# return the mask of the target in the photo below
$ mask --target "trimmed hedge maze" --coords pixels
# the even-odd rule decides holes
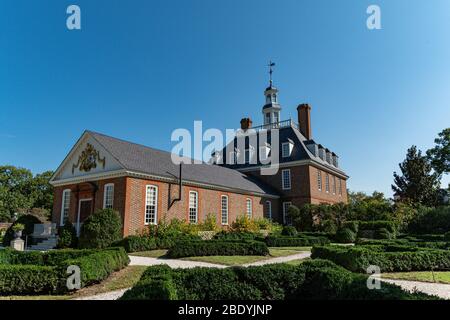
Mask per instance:
[[[323,246],[313,247],[311,257],[314,259],[327,259],[351,271],[356,272],[365,273],[367,269],[370,265],[380,266],[381,272],[393,272],[443,270],[450,270],[450,250],[444,250],[396,244],[388,241],[387,243],[374,245],[359,245],[351,247],[335,246]]]
[[[96,283],[106,278],[113,272],[121,269],[128,265],[129,261],[128,256],[123,248],[112,248],[101,250],[74,250],[70,249],[45,252],[21,252],[9,249],[0,250],[0,295],[23,295],[63,293],[67,291],[66,282],[68,274],[66,274],[67,268],[71,265],[75,265],[80,267],[81,275],[81,287]]]
[[[426,294],[416,293],[409,293],[394,285],[383,283],[381,290],[368,290],[367,285],[367,276],[353,273],[327,260],[311,260],[296,266],[284,264],[278,264],[247,268],[237,267],[222,269],[209,268],[175,269],[163,265],[150,267],[146,270],[137,284],[123,295],[122,300],[274,300],[293,299],[312,300],[325,299],[378,300],[437,299]]]

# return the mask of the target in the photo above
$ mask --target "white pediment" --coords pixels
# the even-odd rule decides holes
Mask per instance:
[[[93,138],[89,132],[85,132],[80,139],[72,149],[57,170],[52,180],[55,182],[62,180],[71,179],[81,177],[86,177],[119,170],[123,168],[119,162],[94,138]]]

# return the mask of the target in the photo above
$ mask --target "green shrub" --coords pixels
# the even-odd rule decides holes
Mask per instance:
[[[284,236],[297,236],[297,231],[295,227],[291,226],[284,226],[281,234]]]
[[[231,224],[231,230],[235,232],[238,232],[255,233],[259,231],[259,228],[256,222],[245,214],[244,215],[238,216],[235,221]]]
[[[170,248],[166,255],[170,258],[176,258],[198,256],[220,256],[243,255],[260,255],[264,256],[269,254],[269,251],[267,247],[263,242],[255,241],[231,241],[209,240],[207,241],[183,241],[177,242],[174,246]]]
[[[228,232],[223,230],[223,231],[217,233],[214,237],[214,239],[223,240],[242,240],[246,241],[250,240],[254,240],[257,236],[255,233],[247,232]]]
[[[106,248],[122,238],[122,225],[121,218],[118,213],[112,209],[105,209],[97,211],[86,219],[82,226],[79,241],[79,246],[82,248],[100,248],[98,249]]]
[[[82,286],[84,286],[101,281],[113,272],[121,269],[126,266],[129,262],[128,256],[123,248],[111,248],[103,250],[81,250],[65,249],[46,252],[20,252],[8,249],[0,250],[0,295],[25,294],[52,294],[62,292],[67,290],[66,283],[67,276],[66,271],[68,266],[73,265],[79,266],[81,270],[81,274]]]
[[[388,240],[392,238],[392,234],[385,228],[381,228],[377,230],[376,230],[374,234],[374,238],[377,239],[388,239]]]
[[[364,231],[372,231],[374,232],[380,229],[387,229],[389,233],[396,234],[397,230],[395,223],[391,221],[359,221],[358,226],[358,230],[359,232]]]
[[[358,234],[359,226],[359,221],[347,221],[342,224],[342,229],[346,228],[349,229],[356,234]]]
[[[415,234],[443,234],[450,231],[450,206],[444,206],[432,209],[428,208],[421,208],[418,215],[409,223],[408,228],[408,232]]]
[[[329,239],[324,237],[314,237],[308,236],[298,237],[276,236],[269,236],[265,239],[267,246],[272,247],[284,247],[305,246],[322,245],[331,243]]]
[[[98,251],[88,255],[63,261],[61,265],[62,270],[66,270],[68,266],[75,265],[80,267],[81,275],[81,281],[82,287],[96,283],[107,278],[110,274],[123,268],[129,264],[129,258],[123,247],[113,248]]]
[[[368,276],[354,274],[326,260],[314,260],[305,262],[297,266],[278,264],[246,268],[238,267],[221,269],[211,268],[171,269],[166,266],[156,266],[150,267],[146,270],[137,284],[123,295],[122,300],[149,299],[211,300],[274,300],[297,299],[391,299],[432,299],[427,294],[409,293],[394,285],[383,283],[382,290],[368,290],[366,284]]]
[[[450,231],[449,231],[445,233],[444,236],[444,240],[450,242]]]
[[[3,238],[3,246],[7,247],[10,245],[10,241],[14,239],[14,233],[13,229],[16,224],[21,224],[25,226],[23,231],[22,234],[22,238],[25,239],[25,237],[30,235],[33,233],[35,224],[40,224],[41,222],[38,218],[32,215],[22,215],[8,228]]]
[[[370,265],[375,265],[379,266],[382,272],[426,271],[435,270],[448,270],[450,267],[450,250],[444,250],[432,249],[410,250],[405,247],[405,251],[396,251],[402,248],[390,247],[395,252],[388,252],[386,247],[379,245],[374,245],[370,246],[359,246],[349,247],[331,246],[313,247],[311,258],[327,259],[354,272],[365,272]]]
[[[60,248],[73,248],[77,247],[78,238],[77,237],[76,230],[72,223],[68,221],[67,221],[64,226],[58,228],[58,240],[57,247]]]
[[[351,243],[355,242],[356,238],[356,235],[351,229],[347,228],[343,228],[345,229],[340,229],[337,233],[335,238],[338,243]]]
[[[211,213],[207,215],[204,221],[204,222],[199,224],[199,229],[202,231],[216,231],[218,228],[216,219],[216,215],[212,213]]]
[[[118,244],[124,247],[127,253],[128,252],[135,252],[152,250],[157,249],[157,245],[156,240],[157,239],[146,236],[128,236],[120,241]]]
[[[48,266],[26,265],[0,265],[0,295],[22,295],[45,294],[52,294],[60,290],[62,282],[61,275],[54,267]]]

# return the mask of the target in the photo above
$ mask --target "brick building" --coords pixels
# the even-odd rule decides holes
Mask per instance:
[[[123,219],[124,236],[134,234],[146,226],[157,223],[163,219],[167,221],[176,218],[192,223],[202,222],[210,214],[215,215],[218,225],[226,228],[239,215],[245,214],[252,218],[267,217],[287,224],[285,213],[290,205],[301,205],[307,203],[335,203],[347,201],[346,185],[347,175],[339,168],[337,155],[313,140],[311,135],[310,108],[307,104],[298,106],[299,124],[291,120],[280,121],[281,107],[278,103],[278,90],[271,85],[265,90],[266,102],[263,108],[264,126],[252,127],[251,119],[241,119],[241,131],[247,134],[244,148],[237,148],[237,138],[231,142],[232,157],[236,159],[244,158],[242,163],[221,161],[227,149],[215,153],[213,159],[216,164],[188,164],[178,165],[173,162],[170,153],[125,141],[91,131],[85,131],[58,168],[50,181],[54,188],[53,222],[62,225],[67,220],[75,224],[78,231],[84,220],[97,209],[112,208],[118,211]],[[268,156],[279,149],[279,171],[273,175],[263,175],[260,170],[265,166],[261,154]],[[253,133],[259,140],[262,133],[268,136],[267,142],[256,152],[250,145],[250,137]],[[279,148],[275,148],[275,130],[279,136]]]
[[[345,173],[340,167],[338,155],[314,140],[312,136],[311,115],[311,107],[307,104],[301,104],[297,107],[298,123],[291,119],[280,121],[282,108],[278,101],[278,89],[270,82],[270,86],[264,91],[265,99],[265,104],[262,109],[263,125],[253,127],[251,119],[245,118],[241,120],[241,130],[242,144],[238,143],[238,136],[233,140],[222,150],[214,154],[214,162],[222,166],[242,172],[263,182],[274,188],[279,196],[278,208],[267,202],[268,211],[272,211],[271,217],[280,222],[287,223],[286,215],[288,208],[292,205],[299,207],[305,204],[323,204],[347,203],[347,193],[346,182],[349,177]],[[263,175],[261,168],[269,167],[263,161],[274,152],[278,154],[277,161],[279,168],[276,174]]]

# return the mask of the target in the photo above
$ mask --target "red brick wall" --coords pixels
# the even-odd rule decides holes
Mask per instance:
[[[253,218],[263,217],[265,208],[264,204],[266,200],[260,197],[252,196],[188,186],[183,186],[182,193],[182,201],[175,202],[169,211],[169,183],[128,177],[121,178],[101,180],[95,182],[98,187],[96,192],[91,184],[86,183],[54,187],[54,201],[52,221],[59,225],[61,210],[62,194],[64,189],[71,189],[69,219],[73,224],[77,222],[79,199],[93,198],[93,211],[103,208],[104,186],[109,183],[114,183],[114,195],[113,208],[119,212],[123,220],[124,230],[124,236],[134,234],[145,227],[144,223],[145,211],[145,197],[146,185],[154,185],[158,187],[158,194],[157,207],[158,220],[165,219],[169,221],[174,218],[188,222],[189,191],[196,191],[198,195],[198,222],[203,222],[209,213],[215,214],[217,225],[221,226],[221,195],[229,195],[228,221],[230,225],[238,216],[246,213],[246,198],[252,199]],[[172,200],[178,197],[178,184],[171,184],[171,190]],[[275,218],[279,205],[278,200],[272,198],[272,212]]]
[[[254,171],[249,173],[268,184],[278,191],[281,196],[278,207],[279,218],[277,221],[282,221],[282,202],[292,202],[292,204],[299,207],[305,204],[314,203],[312,204],[327,203],[332,204],[342,202],[347,202],[346,180],[342,179],[342,195],[339,195],[338,186],[338,177],[336,177],[336,193],[333,194],[332,182],[333,180],[333,175],[329,172],[330,180],[330,192],[325,192],[325,177],[328,172],[322,171],[322,191],[318,191],[317,174],[318,169],[310,165],[302,165],[288,168],[280,168],[276,175],[261,175],[259,170]],[[291,190],[282,190],[282,169],[290,169],[291,173]]]
[[[79,200],[92,198],[93,211],[103,208],[104,186],[109,183],[114,183],[114,189],[113,208],[118,211],[123,219],[124,219],[126,197],[125,196],[126,189],[125,178],[116,178],[114,179],[107,179],[94,182],[99,187],[95,193],[95,188],[89,183],[74,184],[70,185],[55,187],[54,190],[54,201],[52,215],[52,222],[56,223],[59,225],[61,217],[62,195],[64,190],[69,189],[71,190],[69,215],[69,220],[73,223],[77,223]]]
[[[253,213],[253,218],[258,218],[263,217],[263,213],[265,200],[260,197],[238,194],[183,185],[182,192],[182,200],[176,202],[169,208],[169,201],[178,197],[178,185],[174,184],[171,185],[171,199],[169,199],[169,184],[164,182],[133,178],[127,178],[127,183],[130,187],[128,192],[130,200],[126,212],[127,219],[130,223],[124,233],[128,235],[136,233],[144,228],[145,206],[145,195],[146,185],[153,185],[158,187],[158,200],[157,204],[158,210],[158,221],[164,220],[169,221],[174,218],[176,218],[187,222],[189,218],[189,192],[194,191],[198,193],[198,223],[204,222],[208,214],[214,214],[218,225],[221,226],[221,196],[226,194],[229,198],[228,203],[228,220],[230,225],[238,216],[246,213],[246,198],[252,199]]]

